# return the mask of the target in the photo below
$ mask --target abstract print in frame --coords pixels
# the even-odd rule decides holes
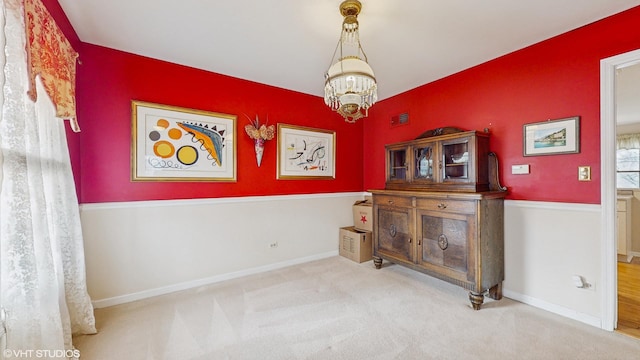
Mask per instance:
[[[277,179],[331,179],[335,178],[335,131],[302,127],[283,124],[278,124],[278,166]]]
[[[236,182],[236,116],[199,110],[190,109],[133,100],[132,105],[132,181],[215,181]]]

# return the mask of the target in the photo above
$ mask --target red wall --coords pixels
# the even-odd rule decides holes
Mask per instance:
[[[601,59],[640,48],[640,7],[635,8],[382,101],[372,108],[369,118],[354,125],[346,124],[324,106],[320,98],[81,43],[55,0],[43,0],[81,55],[78,71],[78,112],[82,133],[69,135],[71,156],[81,201],[85,203],[118,201],[357,191],[384,187],[384,144],[413,138],[425,130],[445,126],[479,130],[489,128],[492,134],[491,147],[500,159],[502,183],[509,188],[508,198],[515,199],[598,204],[600,200],[600,129],[599,64]],[[130,103],[134,99],[238,115],[238,183],[134,183],[130,181]],[[275,179],[276,140],[267,142],[262,167],[255,166],[252,141],[244,134],[245,114],[269,117],[270,123],[286,123],[335,130],[337,134],[337,167],[335,180],[284,181]],[[577,154],[528,157],[522,156],[522,128],[524,124],[577,115],[581,117],[581,152]],[[403,112],[409,112],[410,124],[394,128],[389,126],[390,117]],[[577,181],[577,166],[591,165],[593,182]],[[511,175],[510,169],[513,164],[530,164],[530,175]]]
[[[491,150],[496,152],[500,161],[502,185],[509,187],[509,199],[599,204],[600,197],[600,59],[640,48],[640,6],[630,10],[496,59],[383,101],[373,107],[364,126],[364,189],[384,188],[384,144],[415,138],[425,130],[446,126],[454,126],[469,130],[482,130],[488,127],[492,133]],[[581,116],[580,154],[576,154],[524,157],[522,134],[524,124],[568,117]],[[393,128],[389,125],[391,116],[409,112],[410,124]],[[591,166],[592,182],[577,181],[577,167],[581,165]],[[530,164],[530,175],[511,175],[511,166],[516,164]]]
[[[78,109],[81,128],[81,203],[147,200],[316,193],[362,191],[362,124],[348,124],[325,106],[322,98],[264,85],[84,43],[81,52],[82,63],[78,71],[77,93]],[[131,182],[131,103],[132,99],[182,107],[237,115],[237,183],[172,182]],[[268,118],[269,124],[284,123],[336,131],[336,178],[332,180],[276,180],[276,139],[267,141],[261,167],[256,165],[253,141],[244,133],[244,125],[250,123],[244,114],[253,117],[257,114],[262,121]]]

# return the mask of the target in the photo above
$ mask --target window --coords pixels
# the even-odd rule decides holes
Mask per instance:
[[[617,188],[640,188],[640,149],[618,149],[616,153]]]
[[[617,175],[617,188],[640,188],[640,133],[633,133],[629,134],[619,134],[617,137],[616,167]]]

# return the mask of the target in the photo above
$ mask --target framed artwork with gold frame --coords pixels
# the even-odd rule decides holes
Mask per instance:
[[[278,136],[277,179],[335,179],[335,142],[336,136],[335,131],[296,126],[284,124],[278,124]]]
[[[237,165],[236,144],[236,116],[206,111],[132,100],[132,181],[210,181],[235,182]]]

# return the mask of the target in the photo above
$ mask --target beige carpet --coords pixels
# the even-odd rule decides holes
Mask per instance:
[[[371,262],[358,264],[341,257],[335,257],[127,304],[96,310],[98,334],[81,336],[73,340],[83,360],[118,359],[382,359],[640,359],[640,341],[618,333],[608,332],[525,305],[507,298],[497,301],[487,299],[481,311],[472,310],[465,290],[422,274],[386,262],[382,269],[376,270]]]

